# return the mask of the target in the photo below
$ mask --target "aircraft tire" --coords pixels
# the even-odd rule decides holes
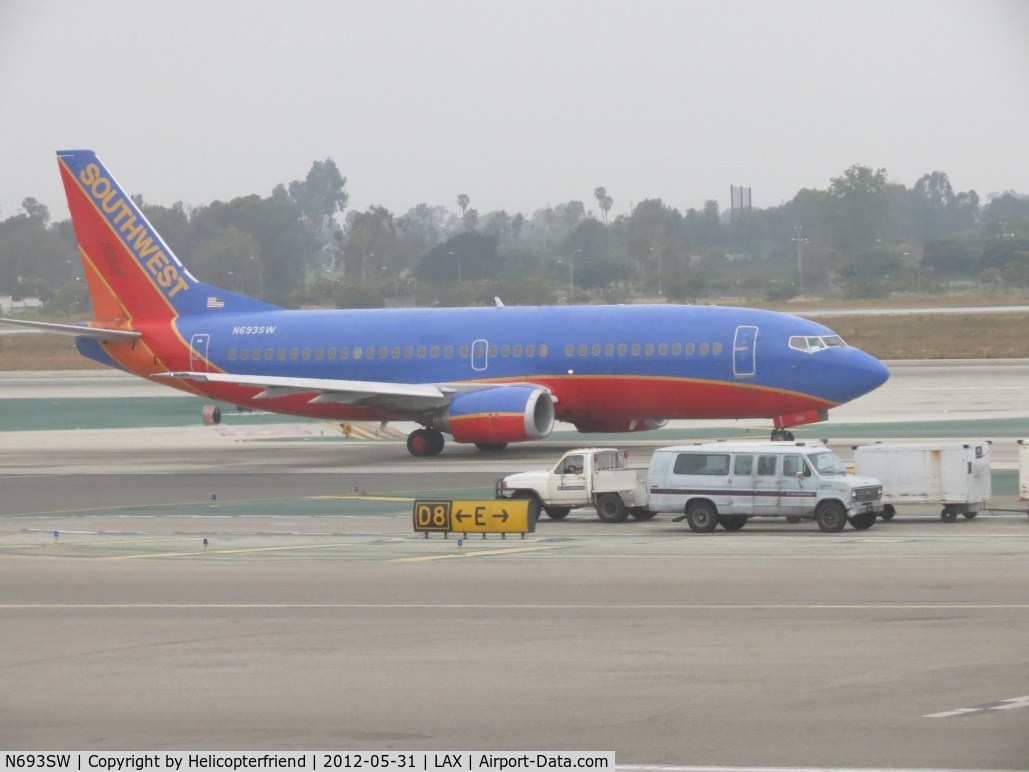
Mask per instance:
[[[713,531],[718,526],[718,516],[716,507],[710,502],[703,500],[698,500],[690,503],[687,508],[686,514],[686,518],[688,525],[692,531],[699,533],[705,533]]]
[[[620,496],[616,493],[605,493],[598,497],[596,504],[596,509],[600,520],[606,523],[619,523],[624,521],[628,517],[628,512]]]
[[[407,439],[407,447],[410,454],[416,457],[422,457],[435,456],[442,452],[445,443],[442,433],[436,430],[426,429],[418,429],[410,433]]]
[[[629,510],[632,517],[639,521],[646,521],[655,517],[658,513],[650,510],[644,507],[634,507]]]
[[[479,450],[489,452],[502,450],[507,447],[508,443],[504,442],[492,443],[478,442],[474,444]]]
[[[847,523],[847,516],[845,508],[839,502],[833,501],[825,501],[816,509],[815,519],[820,529],[824,532],[838,532],[843,530]]]

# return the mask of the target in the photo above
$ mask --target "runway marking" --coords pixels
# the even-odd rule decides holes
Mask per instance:
[[[380,496],[357,494],[350,494],[348,495],[327,495],[311,496],[305,497],[305,500],[354,500],[377,501],[408,502],[412,502],[416,499],[412,497]]]
[[[990,711],[999,711],[1016,709],[1029,707],[1029,695],[1020,697],[1007,699],[968,708],[960,708],[943,712],[925,715],[924,718],[945,718],[966,715],[984,713]]]
[[[341,543],[306,545],[263,547],[228,549],[215,549],[205,548],[188,552],[170,553],[151,553],[117,556],[111,556],[100,559],[107,560],[134,560],[154,558],[189,557],[216,554],[234,554],[264,552],[300,550],[356,546],[352,543]]]
[[[554,546],[533,546],[515,548],[480,550],[442,555],[421,556],[393,559],[387,562],[398,563],[408,563],[460,558],[489,556],[529,552],[558,549]]]

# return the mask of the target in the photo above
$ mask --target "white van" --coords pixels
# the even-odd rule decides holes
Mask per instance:
[[[727,530],[739,530],[752,517],[784,517],[793,522],[813,518],[822,531],[841,531],[849,521],[855,529],[871,528],[882,509],[882,487],[877,479],[850,474],[840,460],[821,442],[716,442],[657,449],[653,454],[647,477],[650,510],[657,512],[679,512],[694,532],[708,532],[720,524]]]

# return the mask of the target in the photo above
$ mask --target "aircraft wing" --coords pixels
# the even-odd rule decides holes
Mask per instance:
[[[455,392],[483,387],[476,385],[444,385],[305,378],[282,376],[262,376],[225,373],[187,372],[158,373],[158,377],[188,380],[205,383],[222,383],[263,389],[254,399],[267,399],[298,394],[312,394],[311,403],[331,402],[367,406],[400,412],[418,412],[445,406]]]
[[[0,318],[0,324],[46,332],[82,337],[86,337],[102,341],[110,341],[124,339],[136,339],[141,337],[141,333],[134,331],[100,328],[76,325],[69,325],[16,319]]]

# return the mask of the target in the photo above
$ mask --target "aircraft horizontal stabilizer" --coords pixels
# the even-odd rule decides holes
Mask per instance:
[[[141,337],[141,333],[134,331],[90,327],[77,325],[68,325],[34,321],[0,318],[0,324],[45,332],[68,335],[78,337],[84,337],[102,341],[127,340],[137,339]]]

